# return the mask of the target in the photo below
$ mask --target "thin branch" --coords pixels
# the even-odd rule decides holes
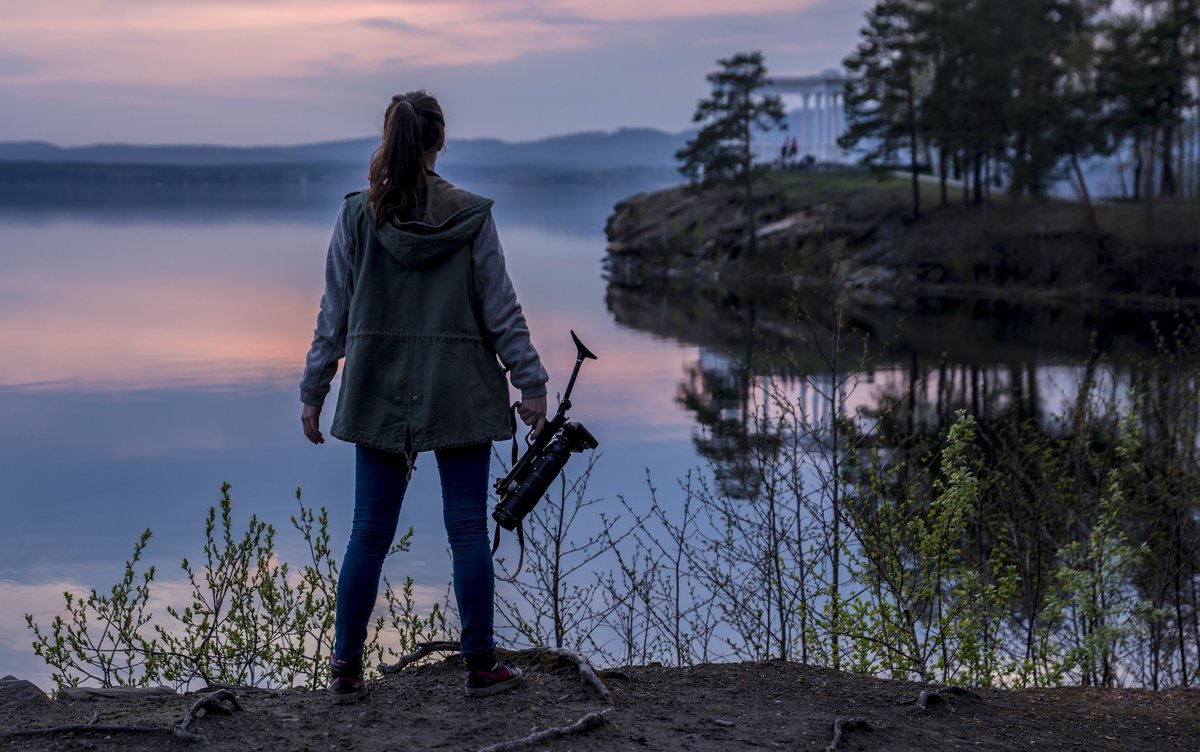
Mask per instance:
[[[608,715],[614,708],[608,707],[604,709],[587,714],[570,726],[554,727],[532,733],[525,737],[496,744],[481,748],[478,752],[510,752],[527,749],[546,741],[585,732],[597,728],[605,723]]]

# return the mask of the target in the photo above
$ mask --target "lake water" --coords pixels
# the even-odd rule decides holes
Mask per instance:
[[[143,528],[155,531],[146,558],[158,567],[159,593],[183,587],[178,561],[201,551],[204,517],[224,482],[231,482],[235,516],[244,523],[251,513],[277,525],[282,557],[302,560],[299,540],[288,524],[299,486],[308,505],[329,507],[335,550],[340,552],[350,525],[353,449],[335,440],[315,448],[300,434],[297,386],[320,295],[327,242],[341,196],[334,192],[281,206],[175,202],[167,205],[79,207],[26,204],[0,208],[0,350],[0,510],[0,671],[48,685],[47,670],[31,652],[25,612],[44,624],[62,610],[62,592],[111,587]],[[600,359],[585,365],[574,395],[572,417],[586,424],[602,445],[589,493],[614,506],[616,498],[643,499],[647,467],[669,502],[675,480],[698,464],[696,397],[720,415],[738,412],[759,373],[789,370],[793,383],[821,387],[819,359],[788,334],[788,313],[769,299],[713,300],[684,291],[608,290],[603,275],[604,221],[616,199],[654,185],[631,180],[568,186],[468,185],[493,197],[509,268],[555,390],[563,389],[575,354],[568,330],[573,328]],[[904,318],[882,311],[854,322],[882,344],[849,405],[869,404],[886,391],[905,390],[919,373],[922,389],[967,388],[973,377],[994,385],[1024,380],[1041,385],[1047,412],[1070,393],[1092,329],[1101,323],[1107,350],[1135,352],[1144,340],[1143,321],[1077,311],[1025,311],[986,305],[930,309]],[[426,458],[414,476],[401,523],[417,528],[414,550],[389,567],[418,580],[418,603],[441,599],[449,574],[436,474]],[[777,334],[775,344],[800,354],[785,370],[766,355],[746,354],[750,323]]]
[[[31,612],[43,625],[62,609],[62,591],[111,587],[143,528],[155,531],[146,558],[158,567],[158,581],[180,580],[179,560],[201,550],[205,512],[218,500],[221,482],[231,482],[235,514],[243,523],[252,513],[278,526],[281,554],[301,554],[287,519],[297,510],[294,491],[302,486],[306,504],[327,506],[338,551],[348,531],[353,477],[353,448],[335,440],[316,448],[301,436],[297,385],[322,289],[325,250],[341,196],[333,191],[327,200],[249,211],[183,203],[156,207],[10,207],[0,211],[0,347],[9,354],[0,361],[0,531],[0,671],[47,684],[47,670],[32,653],[23,615]],[[600,359],[586,365],[576,387],[572,417],[585,423],[602,443],[597,489],[606,495],[637,491],[644,465],[674,476],[693,463],[690,419],[672,401],[682,365],[696,358],[696,348],[614,324],[605,306],[603,222],[614,201],[648,185],[621,183],[544,189],[498,185],[470,185],[493,198],[509,268],[555,390],[564,388],[575,353],[568,331],[573,328]],[[416,527],[415,551],[404,557],[403,572],[413,574],[431,601],[443,594],[449,571],[435,468],[430,458],[420,463],[405,504],[403,524]]]

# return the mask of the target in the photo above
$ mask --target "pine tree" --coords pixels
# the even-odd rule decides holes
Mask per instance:
[[[774,128],[785,127],[785,114],[781,98],[777,95],[764,95],[761,91],[768,82],[764,59],[760,50],[717,60],[720,69],[706,76],[712,87],[711,97],[699,101],[692,121],[704,124],[696,136],[674,155],[682,163],[679,169],[691,182],[711,184],[725,180],[741,179],[744,189],[750,248],[754,249],[756,233],[754,213],[752,136],[755,129],[766,132]]]
[[[914,28],[920,3],[910,0],[881,0],[867,13],[867,25],[860,31],[862,38],[856,51],[843,62],[851,77],[846,83],[845,98],[847,128],[839,143],[846,149],[867,145],[863,160],[868,166],[885,166],[896,159],[897,154],[907,149],[912,188],[912,212],[914,220],[920,217],[921,116],[919,105],[923,99],[922,85],[927,81],[927,62]]]

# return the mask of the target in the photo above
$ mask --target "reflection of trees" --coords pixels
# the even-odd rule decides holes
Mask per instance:
[[[725,492],[733,498],[747,498],[757,493],[761,470],[755,458],[776,452],[780,443],[778,435],[763,430],[763,421],[757,411],[759,405],[751,400],[754,379],[751,359],[736,361],[726,356],[702,350],[699,360],[686,368],[685,377],[678,390],[676,401],[693,414],[700,430],[692,437],[698,452],[711,464]]]
[[[922,530],[946,487],[938,466],[957,410],[976,416],[969,446],[959,448],[973,483],[962,534],[943,542],[955,578],[925,598],[938,598],[991,600],[993,608],[973,611],[976,666],[994,680],[1028,684],[1063,682],[1103,685],[1188,686],[1200,682],[1200,378],[1193,328],[1182,327],[1156,344],[1150,316],[1017,310],[1014,316],[995,316],[993,308],[957,308],[950,317],[915,316],[915,323],[878,315],[851,315],[841,363],[857,364],[866,333],[878,356],[850,382],[858,387],[849,421],[840,421],[844,393],[836,386],[845,367],[831,368],[820,337],[835,328],[815,305],[801,321],[794,300],[663,289],[641,294],[610,289],[609,304],[619,322],[701,345],[699,359],[686,367],[676,398],[698,421],[697,448],[711,463],[725,496],[746,502],[713,502],[724,519],[753,522],[770,552],[793,550],[797,581],[819,589],[791,594],[804,603],[812,592],[837,593],[841,565],[854,579],[867,571],[837,560],[844,539],[846,556],[908,562],[891,570],[918,582],[924,574],[903,570],[934,549],[869,526],[898,525],[904,530]],[[837,453],[853,445],[853,463],[842,474],[832,469],[826,479],[851,478],[844,506],[849,537],[840,538],[838,499],[826,487],[791,488],[788,473],[803,473],[797,455],[830,471]],[[819,436],[822,425],[845,426],[846,438],[798,448],[797,435]],[[834,405],[830,415],[817,416],[807,401],[816,391],[814,404]],[[795,534],[778,525],[777,510],[786,509]],[[885,539],[894,551],[866,551]],[[768,419],[790,409],[791,423]],[[810,559],[799,548],[820,541]],[[858,432],[854,420],[864,418],[869,434]]]

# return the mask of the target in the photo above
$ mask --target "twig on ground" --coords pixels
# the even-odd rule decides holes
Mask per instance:
[[[603,710],[590,713],[584,716],[570,726],[555,727],[532,733],[525,737],[496,744],[480,749],[479,752],[513,752],[517,750],[524,750],[546,741],[591,730],[605,724],[607,716],[614,708],[608,707]]]
[[[433,641],[419,644],[414,652],[400,657],[395,664],[381,664],[379,668],[382,674],[397,673],[407,666],[426,657],[434,652],[457,651],[461,649],[461,643],[457,641]]]
[[[846,731],[853,730],[869,731],[873,730],[872,726],[864,719],[860,717],[836,717],[833,725],[834,735],[829,745],[825,748],[825,752],[834,752],[838,745],[842,740]]]

